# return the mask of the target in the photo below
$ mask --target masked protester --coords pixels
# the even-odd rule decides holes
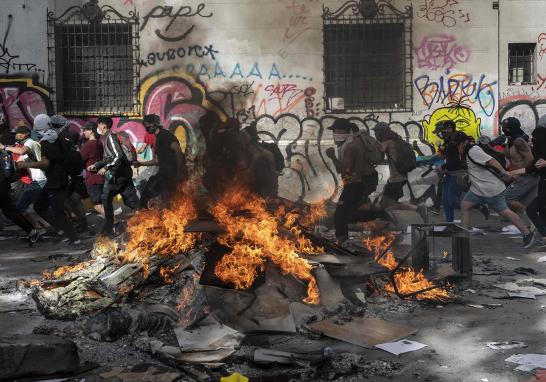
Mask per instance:
[[[76,234],[68,216],[65,211],[65,205],[68,201],[69,195],[68,187],[69,183],[69,179],[65,163],[65,153],[63,149],[63,144],[59,138],[59,132],[53,128],[50,117],[44,114],[39,114],[34,120],[34,130],[40,138],[41,152],[41,160],[17,163],[18,168],[40,169],[44,170],[47,180],[45,187],[47,191],[50,204],[53,212],[54,226],[71,244],[78,245],[81,243]]]
[[[509,173],[512,175],[535,174],[539,177],[538,186],[538,190],[536,198],[527,206],[526,213],[536,228],[538,232],[542,237],[542,242],[546,241],[546,127],[537,127],[532,133],[532,138],[533,152],[535,160],[528,168],[514,170]],[[540,118],[546,120],[546,115]]]
[[[470,183],[470,187],[461,204],[462,214],[462,225],[468,228],[470,227],[470,213],[471,209],[481,204],[486,204],[500,215],[509,221],[521,231],[523,235],[523,248],[529,248],[535,243],[535,236],[522,221],[519,216],[508,208],[505,197],[505,193],[506,187],[505,182],[510,177],[502,165],[494,157],[490,155],[480,146],[471,144],[468,136],[462,132],[457,132],[453,137],[453,143],[457,145],[462,159],[466,161]]]
[[[142,208],[146,208],[150,199],[161,195],[165,202],[169,201],[176,191],[177,184],[186,180],[188,176],[187,171],[185,158],[180,146],[178,139],[169,131],[163,128],[161,125],[159,116],[152,114],[144,116],[143,123],[147,133],[155,135],[155,147],[152,161],[136,162],[134,167],[145,166],[158,166],[158,170],[157,174],[151,176],[145,185],[141,197],[140,204]]]
[[[34,211],[38,212],[40,216],[50,224],[53,224],[53,217],[49,205],[48,195],[45,186],[47,182],[46,176],[43,170],[30,168],[31,169],[21,169],[19,178],[12,187],[16,190],[17,199],[16,206],[17,210],[33,225],[34,230],[31,236],[31,242],[36,242],[41,234],[45,233],[45,227],[43,227]],[[17,162],[37,162],[41,160],[41,145],[37,142],[31,139],[31,130],[25,126],[21,126],[16,129],[15,135],[16,141],[14,146],[4,146],[0,144],[0,148],[12,153],[13,159]]]
[[[504,145],[504,151],[505,157],[510,161],[509,170],[515,170],[525,168],[531,166],[534,162],[534,158],[529,143],[529,137],[521,128],[521,122],[516,118],[510,117],[505,119],[501,122],[500,126],[504,135],[507,139]],[[535,198],[537,194],[538,182],[538,176],[535,174],[524,174],[515,177],[513,182],[508,187],[506,193],[506,199],[509,207],[516,212],[522,212]]]
[[[359,137],[358,127],[346,119],[340,118],[329,128],[333,133],[334,142],[337,147],[337,157],[334,148],[328,148],[325,153],[334,163],[337,173],[341,175],[343,183],[343,190],[340,196],[334,215],[334,220],[337,241],[341,244],[348,239],[348,223],[368,221],[378,218],[394,221],[394,217],[387,211],[366,205],[362,205],[376,189],[378,184],[378,174],[375,169],[376,163],[370,158],[365,155],[375,149],[381,150],[378,142],[368,135],[365,139]],[[366,147],[373,145],[377,147]]]
[[[388,159],[389,167],[389,177],[383,191],[383,195],[379,204],[384,207],[390,207],[395,205],[401,209],[413,211],[417,212],[423,221],[427,222],[427,206],[423,203],[417,205],[407,202],[399,202],[404,195],[403,188],[408,182],[408,173],[400,169],[399,158],[402,158],[402,137],[395,132],[386,124],[378,124],[374,129],[376,137],[380,144]],[[412,149],[411,156],[415,155]]]
[[[84,136],[87,140],[82,146],[80,151],[84,165],[86,169],[98,162],[102,160],[104,149],[97,130],[97,124],[93,122],[88,122],[83,128]],[[104,218],[104,209],[101,199],[105,181],[104,176],[90,171],[86,171],[84,180],[87,192],[96,212],[97,212]]]
[[[30,223],[21,213],[17,211],[16,207],[13,202],[10,194],[11,190],[10,179],[1,168],[0,171],[0,209],[4,215],[8,218],[15,224],[32,237],[37,235],[37,232],[33,232],[33,227]],[[3,123],[0,127],[0,147],[4,148],[4,147],[13,145],[14,143],[10,133],[9,125]]]
[[[133,174],[131,166],[132,165],[126,157],[117,136],[111,130],[114,121],[109,117],[100,117],[97,122],[97,132],[101,135],[104,148],[103,159],[88,167],[87,170],[91,172],[105,177],[105,183],[102,196],[102,200],[105,216],[105,221],[103,226],[99,233],[105,235],[110,235],[114,234],[114,221],[113,198],[118,195],[122,197],[124,204],[133,210],[138,208],[139,201],[132,178]]]

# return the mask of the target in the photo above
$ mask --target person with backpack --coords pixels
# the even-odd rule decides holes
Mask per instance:
[[[403,188],[408,182],[408,174],[417,167],[416,157],[412,146],[404,140],[386,124],[377,124],[374,130],[376,138],[381,144],[382,151],[386,154],[389,165],[389,177],[383,191],[383,195],[379,204],[385,208],[395,205],[401,208],[417,212],[424,221],[427,222],[427,209],[424,203],[417,205],[407,202],[402,202],[398,201],[404,196]]]
[[[338,118],[329,129],[333,132],[334,142],[338,150],[337,156],[333,147],[327,149],[326,154],[333,162],[337,172],[342,176],[343,190],[339,198],[334,215],[334,222],[337,241],[341,244],[348,239],[348,223],[369,221],[378,218],[384,218],[390,221],[394,220],[387,211],[369,206],[361,206],[361,202],[368,199],[371,194],[376,190],[378,183],[378,175],[375,166],[383,161],[384,155],[378,142],[365,131],[360,132],[355,124],[344,118]]]
[[[38,238],[38,231],[34,229],[32,225],[17,209],[11,198],[11,187],[10,182],[15,171],[15,167],[11,153],[5,150],[5,147],[9,147],[15,143],[10,134],[10,129],[8,124],[1,124],[0,129],[0,210],[6,217],[28,234],[31,243],[35,242]]]
[[[542,242],[546,242],[546,114],[539,119],[539,124],[536,129],[532,132],[532,151],[535,158],[531,164],[525,168],[522,168],[510,171],[510,176],[521,176],[525,174],[534,174],[538,176],[538,188],[537,195],[533,201],[527,206],[526,211],[527,216],[531,220],[539,234],[542,236]]]
[[[509,221],[521,231],[523,235],[523,248],[528,248],[532,246],[536,239],[534,232],[531,232],[517,214],[508,208],[505,197],[506,183],[510,179],[510,175],[501,164],[494,157],[490,155],[479,145],[471,144],[468,136],[462,132],[456,132],[452,138],[453,143],[457,145],[462,159],[466,161],[470,185],[469,189],[461,203],[462,217],[462,225],[468,229],[470,226],[470,212],[476,206],[482,204],[486,204],[501,216]]]
[[[17,162],[17,168],[22,169],[40,169],[44,170],[47,180],[45,187],[53,213],[54,227],[72,244],[77,245],[81,244],[65,211],[65,204],[67,203],[69,196],[68,186],[69,182],[69,174],[72,169],[71,156],[69,150],[61,138],[60,140],[58,131],[53,128],[50,117],[45,114],[38,114],[34,120],[34,131],[40,137],[41,153],[41,159],[34,162],[33,161]]]
[[[178,140],[175,135],[161,126],[160,117],[154,114],[144,115],[143,124],[147,132],[156,136],[156,141],[155,148],[152,160],[143,162],[135,162],[135,167],[144,166],[158,166],[158,170],[157,174],[151,176],[145,185],[141,195],[140,204],[141,208],[147,208],[150,200],[160,195],[166,203],[169,201],[175,193],[179,183],[185,181],[188,177],[185,159]]]
[[[501,122],[501,129],[505,138],[504,147],[504,155],[509,161],[508,169],[511,171],[529,167],[533,165],[535,161],[529,143],[529,137],[521,128],[521,123],[516,117],[508,117]],[[506,193],[506,197],[509,208],[518,213],[524,211],[531,202],[536,198],[539,180],[538,176],[534,173],[513,176],[514,180],[508,187]]]
[[[105,221],[100,233],[106,235],[114,235],[114,219],[113,198],[120,194],[126,206],[134,210],[138,208],[139,202],[135,187],[132,180],[133,172],[131,167],[136,159],[136,152],[130,143],[124,138],[121,143],[117,135],[112,132],[113,120],[109,117],[100,117],[97,122],[97,132],[101,135],[104,149],[103,155],[103,159],[88,167],[86,170],[105,177],[105,183],[102,196],[102,201],[105,214]]]
[[[97,130],[97,124],[94,122],[88,122],[83,127],[83,132],[84,136],[87,140],[82,146],[80,151],[84,164],[84,168],[87,169],[103,158],[103,146]],[[100,216],[104,217],[104,208],[102,204],[102,192],[105,181],[104,176],[86,170],[84,180],[89,198],[95,210]]]

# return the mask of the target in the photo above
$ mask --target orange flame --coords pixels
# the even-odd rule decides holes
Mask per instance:
[[[297,252],[316,253],[321,252],[308,241],[294,225],[296,221],[295,217],[291,215],[285,216],[285,223],[281,226],[279,217],[282,215],[283,209],[279,209],[274,216],[267,211],[265,200],[241,187],[232,187],[212,206],[212,213],[226,229],[226,233],[219,237],[219,242],[232,249],[231,253],[224,256],[215,268],[215,274],[224,282],[232,284],[238,289],[245,289],[251,287],[259,272],[264,271],[265,261],[268,259],[280,267],[283,273],[288,273],[308,283],[308,295],[303,301],[315,304],[319,302],[319,293],[315,279],[311,273],[311,266],[306,260],[299,257]],[[296,238],[295,242],[278,234],[279,228],[284,227],[289,229]],[[248,210],[249,214],[241,214],[234,216],[233,211]]]
[[[185,228],[189,221],[197,217],[197,212],[191,198],[184,195],[181,195],[171,203],[171,207],[159,210],[155,209],[141,211],[130,218],[127,227],[127,231],[129,238],[125,253],[121,255],[122,262],[140,262],[143,266],[145,275],[148,268],[148,260],[151,255],[168,256],[173,256],[187,251],[194,247],[199,235],[185,232]]]
[[[72,273],[77,272],[86,268],[94,262],[95,261],[88,261],[69,266],[64,266],[57,268],[54,272],[44,271],[43,274],[44,279],[58,279],[67,273]]]
[[[394,236],[391,232],[386,234],[372,238],[364,239],[363,242],[367,249],[374,252],[375,260],[380,264],[391,270],[397,267],[398,263],[395,258],[391,250],[387,250],[391,245],[394,240]],[[434,286],[434,284],[427,280],[422,271],[416,272],[412,267],[403,267],[396,273],[394,278],[398,291],[402,294],[410,294],[414,292]],[[445,301],[451,297],[447,290],[443,288],[437,288],[417,294],[416,298],[422,300],[436,300]],[[385,288],[388,293],[395,293],[394,286],[386,284]]]
[[[172,276],[180,267],[182,263],[180,263],[176,265],[171,267],[166,266],[160,268],[160,275],[162,278],[165,284],[169,284],[169,285],[174,283]]]

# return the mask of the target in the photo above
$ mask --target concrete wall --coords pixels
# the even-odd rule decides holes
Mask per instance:
[[[235,117],[245,124],[256,119],[263,138],[277,141],[282,147],[288,167],[281,178],[281,193],[286,197],[313,202],[326,197],[335,197],[340,182],[323,151],[333,143],[327,127],[339,116],[324,113],[322,22],[323,5],[335,10],[345,2],[337,0],[168,0],[161,2],[145,0],[103,0],[100,5],[110,4],[124,14],[136,9],[140,18],[141,83],[139,97],[142,103],[142,113],[154,112],[160,115],[165,125],[173,129],[193,156],[203,149],[197,123],[207,109],[227,117]],[[496,135],[499,113],[521,117],[530,130],[539,112],[546,74],[545,60],[546,36],[541,37],[540,17],[546,12],[546,1],[500,0],[500,25],[501,37],[498,41],[499,15],[489,0],[391,0],[396,8],[413,5],[412,43],[413,47],[413,112],[346,114],[363,128],[371,128],[379,121],[385,121],[410,141],[417,140],[424,154],[432,154],[437,138],[431,133],[436,121],[447,118],[455,120],[459,128],[474,136],[481,134]],[[48,83],[47,60],[46,7],[60,15],[69,5],[80,5],[83,1],[53,0],[0,0],[0,38],[0,57],[0,102],[2,112],[13,126],[22,121],[30,125],[36,112],[55,111],[50,97],[55,88]],[[507,86],[507,42],[537,42],[537,60],[539,67],[536,86]],[[143,131],[138,116],[121,116],[115,120],[118,129],[127,131],[136,142],[142,141]],[[414,196],[422,195],[436,180],[434,176],[420,177],[425,169],[418,169],[412,175]],[[75,126],[80,126],[88,116],[70,116]],[[384,182],[388,177],[388,170],[383,165],[380,170]]]

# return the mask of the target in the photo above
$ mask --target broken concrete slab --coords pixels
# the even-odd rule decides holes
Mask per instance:
[[[374,318],[358,318],[340,325],[329,319],[309,325],[311,329],[322,333],[329,337],[367,348],[372,348],[378,344],[397,341],[417,332],[417,328],[401,325]]]
[[[23,335],[21,336],[4,337],[0,338],[0,378],[5,379],[12,379],[36,376],[45,376],[59,374],[71,373],[79,369],[79,359],[77,346],[73,341],[63,338],[46,335]]]

